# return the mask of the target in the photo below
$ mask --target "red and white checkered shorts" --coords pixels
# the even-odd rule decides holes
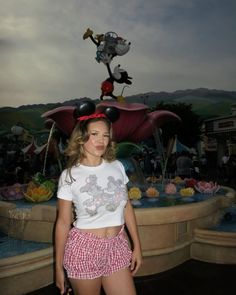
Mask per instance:
[[[65,247],[64,262],[64,267],[69,278],[82,279],[92,279],[103,276],[108,276],[119,270],[130,266],[132,253],[130,249],[126,234],[123,227],[117,236],[109,238],[101,238],[92,233],[83,232],[74,227],[70,230],[68,239]]]

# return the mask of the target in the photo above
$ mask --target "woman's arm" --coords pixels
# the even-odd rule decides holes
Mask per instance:
[[[64,294],[65,290],[65,282],[66,282],[64,273],[63,262],[64,252],[65,246],[70,228],[71,228],[72,216],[72,203],[73,202],[60,199],[58,199],[58,213],[55,230],[55,260],[56,280],[56,284],[59,289],[61,294]]]
[[[125,223],[131,237],[133,245],[133,251],[131,265],[131,269],[133,276],[136,273],[141,265],[142,261],[142,253],[140,240],[138,232],[137,224],[135,215],[134,210],[129,200],[128,199],[125,209]]]

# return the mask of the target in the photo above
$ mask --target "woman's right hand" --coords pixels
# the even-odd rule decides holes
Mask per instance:
[[[56,269],[56,285],[59,289],[60,290],[60,294],[62,295],[64,294],[66,290],[65,289],[65,274],[63,268],[59,269]]]

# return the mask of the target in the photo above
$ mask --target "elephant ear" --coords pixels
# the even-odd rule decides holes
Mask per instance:
[[[94,113],[96,109],[96,104],[91,101],[81,101],[83,102],[79,102],[76,107],[73,114],[73,117],[76,119],[82,116],[86,116],[90,115]]]
[[[120,115],[119,110],[115,107],[106,107],[103,112],[112,123],[113,123],[118,120]]]

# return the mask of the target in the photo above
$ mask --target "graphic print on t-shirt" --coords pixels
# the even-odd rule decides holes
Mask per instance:
[[[110,176],[107,179],[107,187],[103,188],[97,184],[97,175],[89,175],[86,180],[86,184],[80,188],[80,192],[83,193],[85,192],[92,197],[87,199],[83,202],[83,206],[84,206],[87,213],[92,216],[97,214],[97,209],[102,206],[106,206],[105,207],[107,211],[115,211],[117,207],[119,207],[121,201],[126,200],[126,190],[120,179],[116,180],[114,177]]]

